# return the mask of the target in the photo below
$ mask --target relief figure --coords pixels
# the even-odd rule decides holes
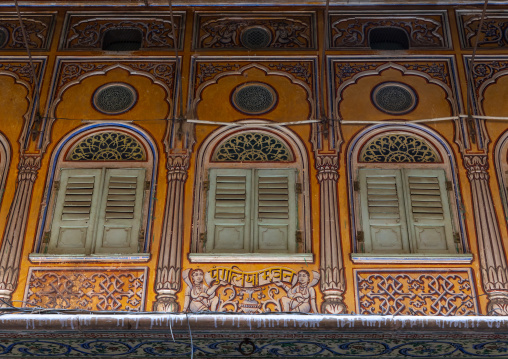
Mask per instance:
[[[313,276],[312,282],[310,279],[310,273],[306,270],[300,270],[293,280],[292,284],[292,288],[280,281],[275,281],[274,283],[286,291],[287,295],[280,299],[281,305],[284,312],[318,313],[316,302],[316,293],[313,287],[319,282],[320,276],[318,272],[312,270]]]

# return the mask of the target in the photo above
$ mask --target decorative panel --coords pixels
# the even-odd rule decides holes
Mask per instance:
[[[491,11],[487,10],[484,20],[483,30],[481,32],[482,34],[478,40],[476,35],[477,33],[481,18],[481,10],[474,10],[470,9],[466,10],[456,10],[456,14],[462,49],[472,49],[475,45],[476,41],[478,41],[478,48],[485,48],[490,49],[495,48],[508,47],[508,11]]]
[[[25,306],[32,307],[67,309],[78,309],[108,311],[124,310],[133,311],[143,311],[145,306],[145,294],[148,269],[143,267],[120,269],[114,269],[97,267],[71,268],[40,268],[32,267],[29,271],[24,300]]]
[[[63,35],[60,45],[60,49],[69,50],[102,50],[102,40],[105,32],[110,29],[126,28],[139,30],[143,35],[143,39],[141,49],[162,50],[174,49],[176,41],[181,50],[183,47],[183,38],[185,31],[185,12],[174,12],[173,16],[175,23],[175,35],[179,40],[174,41],[171,29],[171,22],[169,12],[159,13],[142,12],[130,13],[122,12],[120,17],[118,13],[84,12],[68,12],[65,21]],[[181,29],[180,34],[178,29]]]
[[[124,133],[118,132],[101,132],[87,137],[78,143],[72,150],[66,160],[77,161],[141,161],[146,160],[146,154],[141,144],[134,138]]]
[[[55,17],[54,13],[29,13],[23,12],[22,18],[27,36],[30,49],[45,50],[49,49],[53,31]],[[19,21],[15,13],[2,13],[0,16],[0,50],[14,50],[27,51]]]
[[[182,275],[187,287],[185,291],[185,302],[183,306],[183,312],[197,312],[208,311],[245,313],[246,314],[277,312],[318,313],[315,287],[320,279],[320,275],[317,271],[297,270],[284,267],[271,267],[252,272],[244,271],[237,266],[230,267],[215,267],[204,274],[202,269],[197,268],[184,270]]]
[[[197,50],[212,49],[223,49],[227,50],[236,49],[242,50],[247,49],[293,50],[316,49],[315,12],[247,12],[228,13],[204,12],[198,12],[195,16],[195,22],[193,48]]]
[[[379,136],[370,141],[362,150],[360,157],[360,162],[388,163],[386,162],[401,163],[409,162],[416,163],[430,163],[441,162],[441,159],[432,146],[431,146],[424,140],[419,137],[399,134],[388,134]]]
[[[355,285],[357,292],[356,301],[357,313],[363,315],[401,315],[434,316],[474,315],[478,312],[478,306],[471,269],[446,269],[436,270],[420,270],[416,271],[392,270],[355,270]]]
[[[350,11],[330,12],[330,25],[329,48],[338,50],[343,49],[370,49],[369,42],[369,33],[371,29],[383,27],[399,28],[405,31],[408,36],[410,49],[449,49],[451,45],[447,13],[443,10],[435,11],[400,11],[399,9],[396,13],[381,11],[366,11],[356,12]]]

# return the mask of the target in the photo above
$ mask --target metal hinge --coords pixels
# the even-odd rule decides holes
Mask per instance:
[[[453,237],[454,241],[454,243],[460,243],[460,235],[458,233],[454,233]]]
[[[204,191],[208,191],[209,189],[209,181],[204,181],[203,183],[203,187]]]
[[[60,181],[54,181],[54,182],[53,186],[55,190],[59,190],[60,186]]]
[[[362,231],[358,231],[356,237],[356,241],[358,242],[362,242],[363,244],[364,240],[364,232]]]
[[[448,191],[452,191],[453,189],[453,187],[452,182],[447,180],[445,183],[446,183],[446,190]]]
[[[42,238],[42,243],[45,244],[49,243],[50,238],[51,234],[51,231],[46,231],[48,232],[44,232],[43,239]]]
[[[302,184],[300,183],[296,183],[295,188],[295,192],[298,194],[302,194]]]
[[[150,190],[151,184],[151,182],[149,181],[145,181],[144,186],[144,190]]]
[[[201,233],[199,237],[200,241],[204,244],[207,242],[207,236],[206,231],[205,233]]]
[[[301,230],[297,230],[296,233],[296,241],[297,243],[301,243],[303,240],[303,234]]]
[[[139,251],[141,251],[143,249],[145,240],[145,231],[141,229],[139,232],[138,239],[138,243]]]
[[[353,187],[354,191],[359,191],[360,189],[360,185],[359,181],[354,181],[353,183]]]

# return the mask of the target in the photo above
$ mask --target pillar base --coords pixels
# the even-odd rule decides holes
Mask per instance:
[[[321,313],[326,314],[347,314],[347,306],[343,302],[342,293],[328,293],[324,292],[323,302],[321,305]]]
[[[488,294],[489,299],[489,303],[487,307],[487,315],[491,315],[508,316],[508,292],[495,292]]]
[[[158,312],[165,312],[178,313],[180,310],[179,305],[176,300],[176,292],[171,291],[169,292],[159,293],[156,298],[156,300],[153,305],[153,311]]]

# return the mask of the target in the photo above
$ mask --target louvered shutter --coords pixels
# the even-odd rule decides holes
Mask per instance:
[[[291,169],[285,170],[268,170],[255,170],[255,191],[254,196],[255,200],[256,212],[254,227],[254,246],[253,251],[258,252],[291,253],[296,252],[296,223],[297,219],[296,210],[297,204],[295,190],[295,170]]]
[[[94,235],[94,230],[99,201],[100,192],[101,176],[102,171],[99,169],[62,169],[51,228],[51,234],[48,252],[52,254],[90,254]]]
[[[222,253],[233,252],[250,252],[250,247],[249,243],[251,226],[250,226],[252,170],[230,169],[210,169],[209,174],[209,189],[207,207],[207,241],[206,248],[207,252],[218,252]]]
[[[417,253],[455,253],[453,242],[453,230],[450,209],[446,187],[446,178],[443,170],[426,170],[403,170],[404,179],[406,190],[406,206],[408,209],[408,222],[412,248],[412,252]]]
[[[136,253],[138,250],[138,241],[141,225],[144,190],[145,169],[107,169],[105,173],[104,186],[99,215],[95,248],[94,253]]]
[[[403,189],[401,176],[401,172],[397,170],[386,170],[360,169],[358,178],[360,185],[360,200],[362,228],[363,228],[366,253],[409,253],[409,246],[407,229],[403,198]]]

